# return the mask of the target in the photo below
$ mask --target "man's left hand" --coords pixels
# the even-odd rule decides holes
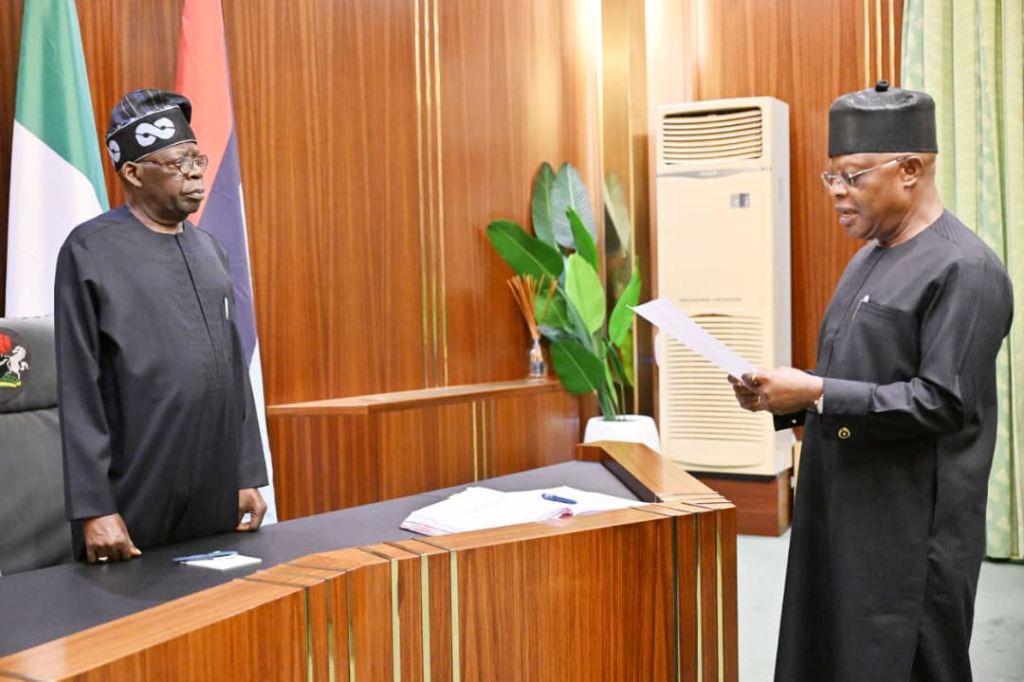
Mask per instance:
[[[770,371],[762,371],[742,376],[743,383],[746,388],[758,394],[760,407],[776,415],[788,414],[813,407],[816,400],[823,394],[823,379],[791,367],[780,367]]]
[[[256,531],[262,523],[265,514],[267,510],[267,506],[257,488],[239,489],[238,500],[238,524],[236,531],[243,532]],[[247,512],[250,516],[249,520],[243,523],[242,519]]]

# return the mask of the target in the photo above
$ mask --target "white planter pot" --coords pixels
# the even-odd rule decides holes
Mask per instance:
[[[601,416],[594,417],[589,419],[585,430],[584,443],[607,440],[615,441],[641,443],[653,450],[660,453],[660,441],[656,424],[651,417],[640,415],[623,415],[613,420],[606,420]]]

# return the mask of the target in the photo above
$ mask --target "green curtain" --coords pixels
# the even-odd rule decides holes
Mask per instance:
[[[904,15],[901,87],[929,92],[936,101],[939,147],[937,170],[939,188],[947,208],[975,230],[1002,258],[1013,282],[1017,301],[1024,301],[1024,47],[1024,0],[905,0]],[[1021,558],[1024,551],[1024,473],[1020,454],[1024,451],[1024,315],[1017,304],[1013,329],[998,358],[999,400],[999,431],[989,489],[987,525],[987,554],[994,558]]]

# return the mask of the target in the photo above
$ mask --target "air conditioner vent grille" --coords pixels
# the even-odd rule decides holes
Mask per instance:
[[[669,338],[661,371],[663,379],[673,387],[662,410],[663,437],[667,439],[702,440],[721,442],[759,443],[763,441],[772,428],[763,414],[749,413],[739,408],[732,389],[722,370],[673,339]],[[759,318],[733,315],[706,314],[691,316],[695,321],[711,334],[724,342],[755,366],[767,366],[763,322]]]
[[[682,164],[700,160],[755,159],[762,157],[764,140],[763,129],[763,113],[761,108],[755,107],[738,110],[690,113],[681,112],[666,114],[662,121],[662,162],[668,165]]]

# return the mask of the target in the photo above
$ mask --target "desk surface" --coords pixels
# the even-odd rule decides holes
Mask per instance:
[[[228,534],[146,551],[143,557],[121,564],[101,565],[69,564],[0,577],[0,657],[182,597],[309,554],[419,536],[400,529],[399,524],[413,510],[433,503],[467,486],[457,487],[299,519],[266,527],[253,534]],[[630,490],[600,463],[573,461],[474,483],[508,491],[564,485],[635,499]],[[223,572],[173,564],[172,557],[226,548],[263,559],[261,564]]]

